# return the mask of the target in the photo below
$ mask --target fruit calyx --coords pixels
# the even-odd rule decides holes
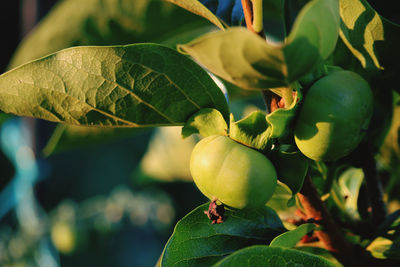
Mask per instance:
[[[224,222],[225,218],[224,213],[225,215],[225,209],[223,204],[218,205],[217,202],[218,201],[217,198],[212,198],[214,199],[210,202],[208,210],[203,212],[207,215],[207,216],[212,222],[212,224],[219,224]]]

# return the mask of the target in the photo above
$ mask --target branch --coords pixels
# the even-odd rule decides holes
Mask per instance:
[[[255,16],[254,11],[254,7],[251,0],[242,0],[242,6],[244,14],[247,29],[263,38],[265,37],[262,25],[262,1],[258,1],[256,4],[259,6],[256,6],[257,16],[257,22],[254,26],[254,20]],[[253,27],[256,26],[258,31],[257,32]]]
[[[280,97],[269,90],[262,90],[261,92],[266,106],[267,108],[267,113],[270,113],[274,111],[279,108]]]
[[[385,219],[387,215],[386,205],[383,198],[383,191],[381,181],[378,174],[376,163],[374,156],[374,154],[370,148],[366,145],[360,146],[360,150],[357,154],[361,168],[363,169],[367,190],[369,201],[371,206],[372,220],[373,225],[377,226],[382,223]]]
[[[253,25],[253,12],[251,0],[242,0],[242,6],[244,14],[246,25],[248,30],[254,32]]]
[[[328,212],[312,182],[311,177],[307,175],[302,188],[298,195],[300,201],[308,218],[314,220],[324,228],[320,231],[315,232],[317,236],[325,246],[325,248],[333,253],[345,265],[354,265],[360,262],[355,256],[356,252],[354,248],[344,237],[342,233],[335,223],[331,216]]]

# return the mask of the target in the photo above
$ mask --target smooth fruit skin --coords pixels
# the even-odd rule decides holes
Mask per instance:
[[[306,156],[317,161],[334,161],[342,157],[347,155],[354,150],[361,141],[368,127],[373,111],[373,97],[372,92],[367,82],[359,75],[350,71],[336,71],[322,78],[313,84],[306,95],[305,100],[301,108],[295,130],[295,141],[300,151]]]
[[[277,175],[274,167],[268,158],[259,152],[250,148],[240,144],[225,136],[214,135],[202,139],[194,148],[191,155],[190,170],[195,183],[201,192],[210,199],[216,198],[224,204],[230,207],[240,209],[261,207],[270,199],[275,189],[277,182]]]

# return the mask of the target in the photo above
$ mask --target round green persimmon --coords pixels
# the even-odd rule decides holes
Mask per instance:
[[[195,183],[201,192],[211,200],[215,198],[227,206],[239,209],[248,208],[255,208],[263,206],[271,197],[275,189],[277,182],[277,175],[274,167],[268,158],[259,152],[250,148],[240,144],[225,136],[214,135],[203,139],[194,148],[191,155],[190,170]]]
[[[309,90],[302,105],[295,129],[295,142],[301,152],[306,156],[317,161],[334,161],[342,157],[347,155],[355,149],[361,141],[364,136],[369,124],[373,110],[373,97],[372,92],[367,82],[359,75],[350,71],[336,71],[322,78],[313,84]]]

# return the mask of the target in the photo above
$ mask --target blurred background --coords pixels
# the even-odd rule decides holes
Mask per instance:
[[[0,113],[0,266],[155,266],[176,222],[197,206],[207,201],[192,184],[188,167],[191,150],[199,138],[193,137],[182,140],[179,127],[151,129],[104,129],[66,126],[29,118],[19,118]],[[14,0],[1,3],[0,16],[2,34],[0,60],[0,73],[29,61],[71,46],[84,45],[116,45],[143,42],[157,42],[174,48],[176,44],[185,42],[214,29],[207,21],[163,0]],[[264,108],[261,97],[257,94],[241,91],[229,84],[225,84],[230,96],[230,108],[236,119],[257,108]],[[388,17],[396,18],[395,9],[385,8],[390,1],[370,1],[378,11],[382,8]],[[392,147],[398,148],[397,126],[393,126],[396,137],[386,158],[400,158],[399,149],[393,153]],[[284,193],[280,195],[282,202],[271,201],[271,205],[282,206],[287,213],[293,213],[285,204],[290,195]],[[397,193],[395,182],[391,189]]]
[[[106,130],[78,127],[69,127],[30,118],[17,118],[0,113],[0,266],[155,266],[177,220],[206,200],[191,183],[188,168],[188,161],[195,139],[181,140],[180,129],[166,128],[161,130],[147,129],[134,130],[128,129]],[[15,66],[70,46],[81,45],[106,45],[165,40],[170,37],[160,37],[161,33],[194,25],[198,27],[208,24],[191,14],[160,1],[75,1],[37,0],[3,1],[0,11],[0,17],[3,34],[1,43],[0,64],[1,73]],[[156,20],[161,21],[160,29],[154,29]],[[55,9],[55,15],[46,16],[51,8]],[[171,21],[174,15],[180,16],[183,20]]]

